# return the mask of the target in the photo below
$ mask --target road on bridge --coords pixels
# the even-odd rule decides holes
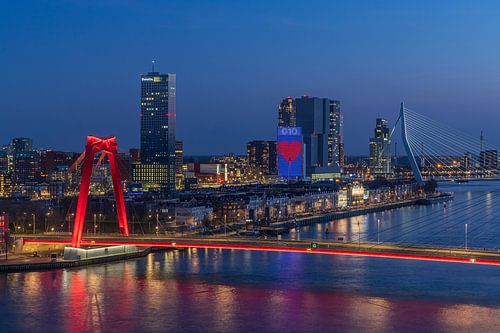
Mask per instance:
[[[358,256],[414,260],[422,260],[490,265],[500,265],[500,253],[495,251],[458,248],[443,248],[423,246],[408,246],[385,243],[362,243],[286,240],[273,240],[257,238],[194,237],[173,237],[152,235],[148,236],[135,236],[125,237],[116,235],[100,235],[102,236],[83,237],[82,246],[99,246],[132,245],[144,247],[187,248],[198,248],[285,252]],[[24,244],[71,244],[71,238],[66,235],[59,236],[53,235],[26,235],[21,237]]]

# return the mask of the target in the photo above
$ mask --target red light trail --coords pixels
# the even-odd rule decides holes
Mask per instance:
[[[476,258],[437,256],[433,255],[402,253],[393,253],[377,251],[370,251],[366,250],[360,251],[355,250],[316,248],[316,249],[300,247],[295,247],[254,245],[203,243],[195,243],[179,241],[152,242],[132,240],[115,241],[101,240],[82,240],[80,245],[93,246],[111,246],[132,245],[144,247],[188,248],[224,249],[231,250],[266,251],[275,252],[298,253],[341,255],[382,258],[409,260],[432,261],[441,262],[464,263],[500,266],[500,259],[490,259]],[[37,240],[24,240],[24,244],[70,244],[70,241],[47,239],[41,239]]]

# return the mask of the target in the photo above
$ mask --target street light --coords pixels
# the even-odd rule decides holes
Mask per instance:
[[[468,247],[467,240],[468,240],[467,237],[468,229],[468,225],[466,222],[465,227],[465,249],[466,251]]]
[[[74,215],[76,214],[72,213],[68,216],[68,232],[71,233],[71,221],[74,217]]]
[[[360,248],[360,229],[359,218],[357,219],[358,233],[358,251]]]
[[[379,229],[380,231],[380,219],[377,219],[377,243],[380,244]]]
[[[159,229],[159,215],[157,212],[156,217],[156,235],[158,235]]]

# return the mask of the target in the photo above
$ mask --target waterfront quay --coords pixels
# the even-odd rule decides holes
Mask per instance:
[[[396,181],[382,184],[366,182],[344,182],[298,182],[286,184],[264,184],[178,192],[174,198],[168,198],[150,193],[138,197],[126,195],[125,205],[131,234],[172,233],[214,233],[247,229],[254,230],[263,227],[271,228],[289,226],[294,222],[307,223],[367,213],[381,209],[389,209],[405,205],[423,195],[413,181]],[[76,212],[76,197],[68,197],[61,200],[26,200],[15,198],[0,200],[0,211],[5,212],[10,221],[11,234],[59,232],[71,232]],[[90,217],[86,224],[84,233],[109,233],[116,232],[116,218],[114,208],[115,199],[110,196],[89,197],[88,208]]]
[[[0,273],[6,273],[30,271],[34,271],[58,269],[73,268],[84,266],[104,264],[115,261],[135,259],[145,256],[152,252],[153,247],[148,247],[144,248],[140,248],[136,250],[128,252],[114,254],[106,256],[98,256],[90,258],[74,259],[68,260],[56,257],[60,253],[54,252],[47,254],[41,254],[41,256],[25,255],[13,255],[10,260],[2,261],[0,263]],[[60,246],[58,251],[61,251]]]
[[[301,217],[285,221],[274,222],[270,224],[271,227],[276,228],[284,228],[288,229],[298,227],[309,225],[317,223],[329,222],[329,221],[357,216],[394,209],[405,207],[417,204],[422,199],[418,198],[403,200],[397,202],[377,204],[370,205],[366,207],[353,208],[345,210],[329,212],[321,214],[316,214],[314,215]]]

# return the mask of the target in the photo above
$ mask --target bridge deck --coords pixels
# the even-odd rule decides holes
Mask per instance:
[[[147,247],[186,248],[201,248],[285,252],[343,255],[401,259],[437,261],[491,265],[500,265],[500,253],[495,251],[477,250],[466,250],[462,248],[442,248],[423,246],[407,246],[385,243],[381,244],[371,243],[351,243],[337,242],[315,241],[317,248],[311,248],[312,241],[282,240],[270,240],[251,238],[173,237],[157,236],[133,236],[129,237],[115,236],[96,236],[83,238],[82,245],[91,246],[133,245]],[[26,244],[71,244],[71,239],[67,236],[52,236],[43,235],[39,236],[24,236],[22,241]]]

